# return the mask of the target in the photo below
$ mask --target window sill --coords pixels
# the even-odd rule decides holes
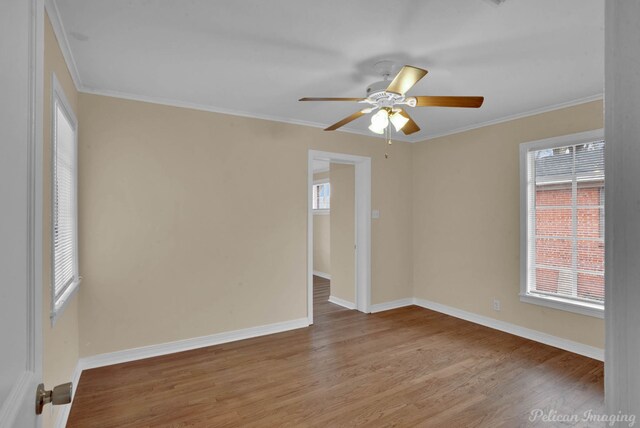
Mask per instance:
[[[76,293],[79,287],[81,280],[80,279],[69,286],[59,300],[53,307],[50,315],[51,323],[52,328],[58,319],[62,314],[67,305]]]
[[[318,210],[313,210],[313,214],[316,215],[328,215],[330,214],[330,210],[326,209],[322,209]]]
[[[520,294],[520,301],[522,302],[539,305],[552,308],[585,315],[603,319],[604,317],[604,307],[596,304],[577,302],[555,297],[531,294],[527,293],[528,294]]]

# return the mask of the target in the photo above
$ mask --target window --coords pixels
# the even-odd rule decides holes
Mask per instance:
[[[76,119],[66,100],[63,90],[54,75],[52,86],[52,191],[52,320],[53,323],[79,284],[77,240],[77,134]]]
[[[523,301],[595,316],[602,317],[604,308],[604,199],[605,195],[604,154],[604,143],[602,130],[529,143],[521,144],[521,254],[521,297]]]
[[[313,187],[313,192],[312,209],[315,214],[328,213],[330,209],[330,183],[326,180],[314,182]]]

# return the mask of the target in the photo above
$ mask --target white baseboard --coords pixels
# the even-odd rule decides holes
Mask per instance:
[[[314,270],[313,273],[314,276],[316,276],[329,280],[331,280],[331,275],[327,273],[319,271]]]
[[[402,307],[409,306],[414,304],[414,298],[405,298],[403,299],[376,304],[371,305],[369,309],[370,313],[375,313],[385,311]]]
[[[73,387],[72,403],[63,406],[59,411],[55,423],[55,428],[64,428],[67,422],[77,387],[83,370],[127,362],[185,351],[210,346],[267,335],[306,327],[310,325],[308,318],[302,318],[293,320],[216,334],[160,344],[130,349],[81,358],[77,364],[72,377]]]
[[[414,304],[418,306],[468,321],[498,330],[568,351],[589,357],[597,360],[604,361],[604,350],[538,331],[519,326],[514,324],[469,312],[442,304],[418,298],[414,298]]]
[[[71,381],[73,385],[72,394],[72,399],[70,403],[66,405],[60,406],[57,417],[55,423],[55,428],[66,428],[67,422],[76,392],[77,387],[79,383],[83,368],[81,364],[81,360],[79,360],[74,370]]]
[[[180,352],[205,347],[251,338],[297,329],[309,326],[309,321],[306,317],[293,320],[238,330],[171,342],[130,349],[108,353],[82,358],[80,361],[82,369],[87,369],[111,365]]]
[[[328,300],[331,303],[333,303],[346,308],[349,309],[355,309],[356,307],[355,303],[339,298],[334,296],[330,296]]]
[[[96,355],[80,359],[73,374],[74,396],[83,370],[132,361],[225,343],[307,327],[310,323],[307,317],[288,321],[201,337]],[[604,361],[604,350],[506,322],[498,320],[420,298],[405,298],[398,300],[371,305],[370,312],[375,313],[407,306],[414,305],[518,336],[602,361]],[[66,426],[72,403],[63,407],[58,414],[55,426],[61,428]],[[355,304],[331,295],[329,301],[349,309],[355,309]]]

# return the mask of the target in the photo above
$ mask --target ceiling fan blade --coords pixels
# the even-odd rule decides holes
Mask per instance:
[[[328,131],[332,131],[337,129],[359,118],[364,115],[365,115],[365,113],[361,111],[359,111],[355,113],[330,126],[323,130]]]
[[[479,108],[483,103],[485,97],[477,96],[415,96],[417,107],[433,106],[434,107],[452,107],[475,108]]]
[[[365,98],[338,98],[332,97],[324,98],[311,97],[307,97],[299,99],[299,101],[352,101],[356,102],[365,100],[363,99]]]
[[[428,73],[428,71],[413,66],[405,65],[396,76],[387,88],[386,91],[403,95]]]
[[[408,121],[402,128],[402,132],[406,135],[410,135],[420,130],[419,126],[415,123],[415,121],[411,118],[407,112],[401,109],[399,112],[402,116],[409,120]]]

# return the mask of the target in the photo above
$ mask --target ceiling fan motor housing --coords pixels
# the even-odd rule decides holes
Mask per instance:
[[[367,88],[367,99],[372,103],[382,108],[387,107],[392,107],[396,104],[403,102],[405,97],[403,95],[392,92],[387,92],[386,90],[390,83],[387,79],[370,84]]]

